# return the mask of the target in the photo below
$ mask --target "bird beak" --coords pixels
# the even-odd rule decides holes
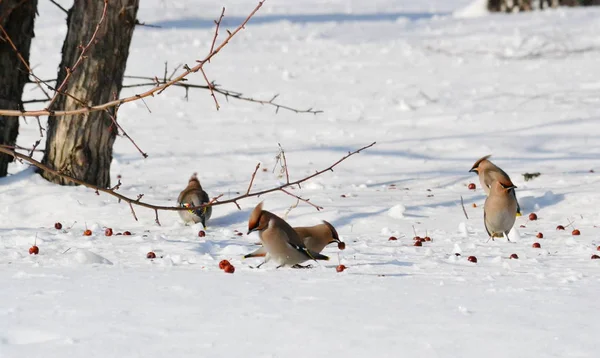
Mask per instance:
[[[476,173],[477,173],[477,169],[475,168],[471,168],[473,169],[469,170],[469,172]]]
[[[254,229],[249,229],[247,233],[247,235],[248,235],[253,232],[257,230],[257,228],[252,228]]]

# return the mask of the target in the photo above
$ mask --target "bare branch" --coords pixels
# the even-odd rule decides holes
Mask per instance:
[[[102,188],[70,176],[62,172],[53,169],[26,155],[19,153],[12,149],[4,145],[0,145],[0,152],[7,154],[31,164],[40,169],[61,177],[74,183],[85,186],[98,192],[105,193],[117,198],[121,201],[128,202],[135,220],[138,220],[132,205],[136,205],[157,211],[159,210],[168,211],[195,210],[210,206],[215,206],[233,203],[240,209],[241,209],[237,201],[250,197],[254,197],[277,191],[281,191],[302,201],[320,210],[323,208],[310,202],[309,199],[304,199],[283,189],[302,183],[328,171],[332,171],[334,167],[354,155],[375,145],[376,141],[349,153],[328,167],[312,174],[301,179],[278,186],[267,189],[254,192],[248,192],[226,200],[219,201],[223,194],[216,197],[208,203],[194,207],[166,206],[155,205],[140,201],[144,194],[139,194],[136,199],[132,199],[121,194],[115,191],[120,187],[120,182],[114,188]]]
[[[260,163],[258,163],[253,173],[249,184],[247,189],[246,194],[249,194],[257,172],[260,166]]]

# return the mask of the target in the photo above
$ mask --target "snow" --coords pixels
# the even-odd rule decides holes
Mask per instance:
[[[484,16],[488,14],[487,6],[488,0],[473,0],[472,2],[463,8],[457,10],[453,13],[455,17],[460,18],[471,18]]]
[[[263,199],[265,208],[283,217],[296,200],[280,192],[240,201],[241,211],[232,205],[215,207],[204,238],[198,237],[199,225],[184,226],[175,212],[160,212],[161,227],[154,223],[154,211],[136,207],[136,223],[128,206],[84,188],[51,186],[24,163],[10,164],[10,176],[0,182],[0,358],[27,357],[371,357],[596,357],[598,348],[594,335],[600,328],[596,306],[600,289],[600,260],[590,260],[600,242],[600,173],[598,38],[600,9],[562,9],[533,13],[464,18],[455,15],[472,1],[322,0],[267,0],[255,19],[206,67],[207,75],[225,88],[267,100],[277,93],[282,104],[325,111],[318,115],[299,114],[220,97],[219,112],[207,91],[192,91],[188,102],[182,89],[172,88],[145,102],[122,105],[118,120],[149,156],[146,160],[122,137],[117,138],[111,173],[113,183],[122,175],[121,193],[160,205],[172,205],[194,171],[211,196],[232,197],[245,190],[257,162],[269,170],[257,172],[253,189],[266,189],[283,182],[275,160],[279,142],[285,150],[292,181],[328,167],[348,152],[377,140],[377,144],[293,191],[324,207],[320,212],[302,202],[286,216],[293,226],[315,225],[326,219],[336,227],[347,249],[325,248],[332,261],[313,263],[313,270],[276,269],[270,264],[253,269],[261,260],[241,257],[256,248],[257,234],[238,236],[236,231],[246,232],[249,213]],[[130,75],[162,76],[164,65],[192,64],[207,53],[213,36],[212,21],[225,5],[230,30],[254,8],[254,1],[145,0],[139,13],[140,21],[164,25],[163,29],[136,27],[126,73]],[[518,217],[509,242],[501,238],[489,242],[483,224],[484,191],[466,189],[478,179],[468,171],[475,160],[486,154],[513,177],[524,216]],[[59,61],[66,16],[49,2],[41,1],[31,64],[39,78],[54,78]],[[31,146],[40,136],[34,119],[22,120],[18,145]],[[217,264],[227,258],[237,270],[226,275]],[[433,238],[421,247],[412,246],[415,234]],[[133,235],[103,236],[106,227]],[[28,85],[26,98],[39,98],[39,91]],[[27,254],[34,242],[41,249],[38,256]],[[540,177],[524,182],[525,173],[540,172]],[[338,257],[349,269],[337,274]],[[202,75],[194,75],[189,83],[203,84]],[[538,213],[538,221],[527,220],[531,211]],[[145,259],[148,251],[155,251],[157,259]],[[124,89],[122,95],[133,95],[138,89]],[[581,236],[571,236],[573,227],[581,230]],[[469,218],[462,214],[461,195]],[[94,235],[82,236],[87,227]]]

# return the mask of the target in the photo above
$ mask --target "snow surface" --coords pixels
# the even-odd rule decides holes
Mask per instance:
[[[269,188],[282,181],[274,164],[279,142],[285,148],[293,180],[327,167],[348,152],[377,140],[377,145],[293,191],[324,207],[320,213],[303,203],[289,213],[288,221],[295,226],[314,225],[325,219],[336,226],[347,249],[325,248],[332,259],[309,270],[276,269],[271,265],[252,269],[260,260],[242,260],[242,255],[255,249],[256,236],[237,236],[235,230],[245,232],[249,211],[264,198],[265,208],[283,216],[295,199],[280,193],[240,201],[241,212],[234,206],[215,206],[205,239],[197,236],[199,226],[183,226],[175,212],[161,212],[162,227],[154,224],[154,212],[138,207],[136,223],[128,206],[84,188],[49,185],[24,164],[11,164],[9,176],[0,182],[0,358],[25,357],[482,357],[598,357],[600,260],[590,260],[600,242],[600,173],[600,142],[599,9],[561,9],[525,14],[498,14],[466,19],[452,15],[472,1],[325,0],[267,0],[255,19],[206,68],[208,76],[224,87],[267,100],[279,92],[281,104],[325,110],[322,115],[302,115],[220,97],[219,112],[206,91],[193,91],[186,102],[183,89],[173,88],[156,97],[137,102],[121,106],[119,121],[149,156],[145,160],[125,138],[117,138],[111,176],[123,175],[121,193],[157,204],[172,205],[194,170],[211,196],[224,193],[226,198],[245,190],[257,161],[270,170],[257,174],[254,189]],[[164,65],[191,64],[208,52],[213,37],[212,22],[224,5],[231,29],[256,6],[253,0],[143,0],[139,20],[162,25],[162,29],[136,28],[127,69],[129,75],[162,76]],[[488,241],[482,221],[483,190],[469,191],[466,184],[479,181],[468,171],[475,160],[487,154],[513,177],[524,216],[516,219],[515,242]],[[38,77],[54,78],[66,29],[65,15],[48,1],[41,1],[31,62]],[[34,119],[22,120],[18,144],[29,147],[39,136]],[[219,260],[228,258],[237,269],[232,276],[217,269]],[[421,247],[413,247],[413,226],[418,235],[433,237]],[[134,235],[104,237],[104,227]],[[30,257],[27,249],[36,241],[41,254]],[[541,176],[525,183],[524,172],[541,172]],[[39,91],[30,85],[25,97],[39,99]],[[337,274],[338,255],[347,270]],[[469,219],[462,212],[459,197],[463,196]],[[202,75],[194,75],[189,82],[203,84]],[[540,216],[536,222],[526,218],[533,210]],[[81,235],[87,226],[94,232],[90,238]],[[573,226],[581,230],[581,236],[571,236]],[[125,89],[121,95],[133,95],[137,89]],[[63,230],[53,229],[55,221],[63,223]],[[466,261],[471,254],[478,258],[477,264]],[[159,258],[145,259],[151,249]],[[554,230],[559,223],[568,227],[566,231]],[[541,242],[542,249],[532,249],[532,242]]]

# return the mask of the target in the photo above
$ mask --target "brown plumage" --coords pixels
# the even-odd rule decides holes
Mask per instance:
[[[489,160],[492,155],[488,155],[481,158],[475,162],[470,171],[478,174],[479,180],[482,187],[488,196],[490,193],[490,188],[495,180],[496,181],[507,183],[507,182],[513,184],[508,174]],[[520,214],[520,207],[517,201],[517,213]],[[516,202],[516,195],[514,189],[512,192]]]
[[[192,207],[201,205],[209,202],[210,200],[208,194],[203,189],[197,177],[197,173],[194,173],[189,180],[187,187],[181,192],[178,198],[178,205],[185,207]],[[193,210],[184,210],[178,211],[180,216],[186,224],[189,223],[196,223],[201,222],[204,227],[206,227],[206,223],[209,219],[212,213],[212,207],[208,206],[204,208]]]
[[[278,264],[278,268],[284,266],[294,266],[311,259],[316,260],[328,260],[328,257],[312,251],[306,248],[306,247],[294,229],[282,219],[269,211],[263,210],[262,202],[255,207],[250,216],[248,226],[248,234],[254,231],[258,231],[263,246],[255,256],[256,251],[244,257],[253,257],[262,256],[263,252],[266,260],[257,267],[271,260],[275,260]]]
[[[309,227],[295,227],[293,228],[303,242],[307,249],[318,254],[328,245],[335,242],[340,243],[341,241],[335,228],[327,221],[322,221],[324,223]],[[244,256],[244,258],[257,257],[264,257],[267,253],[265,248],[261,246],[253,252]]]
[[[514,195],[514,189],[516,188],[512,182],[503,180],[493,182],[490,189],[490,194],[487,198],[484,205],[484,224],[487,232],[490,238],[505,236],[508,240],[508,234],[512,228],[515,222],[517,209],[517,202]]]

